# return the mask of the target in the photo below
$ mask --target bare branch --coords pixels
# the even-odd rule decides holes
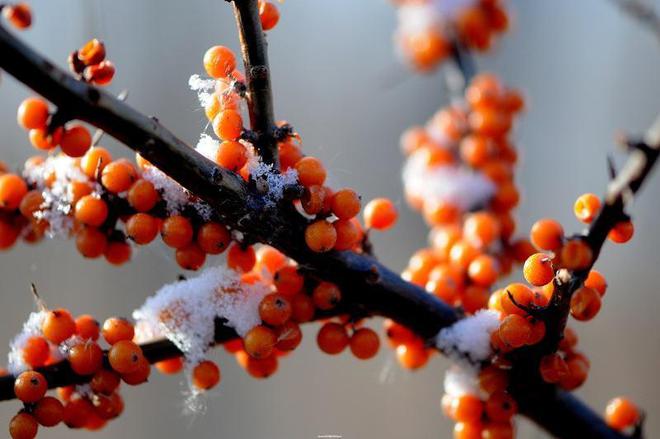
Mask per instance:
[[[648,2],[640,0],[611,0],[625,12],[633,18],[637,20],[653,32],[660,41],[660,17],[651,4]]]

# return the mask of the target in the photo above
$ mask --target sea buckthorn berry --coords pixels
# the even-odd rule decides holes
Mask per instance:
[[[333,283],[321,281],[313,290],[312,297],[314,304],[319,310],[329,310],[335,308],[340,302],[342,297],[341,290]]]
[[[46,427],[51,427],[57,425],[63,420],[64,408],[61,402],[57,398],[46,396],[39,401],[38,401],[34,409],[33,414],[39,424]]]
[[[380,346],[380,341],[376,332],[368,328],[359,328],[350,336],[349,346],[351,351],[356,358],[361,359],[370,359],[376,355]]]
[[[236,68],[236,59],[234,53],[229,48],[222,46],[213,46],[206,51],[203,59],[203,63],[206,71],[211,77],[216,79],[228,77]]]
[[[244,338],[244,349],[252,358],[262,359],[270,356],[277,341],[277,337],[274,331],[262,325],[257,325],[249,331],[246,334]]]
[[[292,308],[290,302],[282,295],[276,293],[272,293],[265,296],[259,304],[259,314],[262,321],[268,325],[279,326],[285,323],[292,316]]]
[[[22,199],[19,205],[19,210],[24,217],[30,219],[34,219],[34,213],[38,211],[44,202],[43,196],[41,192],[37,190],[33,190],[26,193],[26,194]]]
[[[574,292],[570,302],[570,310],[571,314],[576,320],[583,321],[588,321],[595,317],[601,307],[601,295],[595,290],[588,287],[582,287]]]
[[[629,241],[632,237],[634,233],[634,224],[630,221],[623,221],[616,224],[608,234],[608,239],[615,243],[625,243]]]
[[[45,378],[41,373],[34,371],[24,371],[16,379],[14,385],[14,392],[17,398],[23,402],[28,403],[33,403],[39,401],[45,394],[48,388],[48,384]]]
[[[217,164],[233,172],[237,172],[246,164],[248,157],[246,149],[244,145],[236,141],[230,140],[226,140],[219,144],[215,160]]]
[[[47,129],[31,129],[28,134],[29,140],[32,145],[37,149],[46,151],[51,150],[56,147],[60,143],[63,131],[60,127],[51,134],[49,134]]]
[[[93,408],[98,415],[103,419],[109,420],[118,417],[123,412],[124,406],[123,400],[119,394],[115,392],[108,396],[100,395],[100,397],[94,399],[94,404]]]
[[[127,262],[131,257],[132,251],[131,247],[127,242],[121,241],[112,241],[107,244],[104,254],[105,259],[111,264],[116,265],[121,265]]]
[[[311,185],[313,186],[306,187],[303,194],[301,198],[301,206],[305,212],[311,215],[315,215],[319,213],[323,210],[324,206],[326,192],[322,186],[318,185]]]
[[[476,257],[480,255],[480,251],[476,248],[470,244],[464,241],[459,241],[451,247],[449,255],[449,261],[451,264],[461,268],[464,270],[468,269],[469,265]]]
[[[140,365],[140,360],[143,356],[142,350],[138,345],[131,341],[127,340],[121,340],[112,345],[112,346],[108,352],[108,359],[111,367],[116,371],[121,374],[131,373],[136,371]]]
[[[26,3],[19,3],[12,5],[6,5],[2,11],[4,17],[15,27],[22,30],[27,28],[31,26],[32,20],[32,15],[30,6]]]
[[[523,273],[526,281],[535,286],[542,286],[552,281],[554,277],[554,270],[552,264],[552,260],[548,255],[541,253],[537,253],[530,256],[525,262],[523,268]]]
[[[243,352],[237,352],[236,357],[244,356],[244,366],[248,374],[253,378],[262,379],[268,378],[276,372],[278,367],[278,360],[276,355],[272,355],[266,358],[258,359],[253,358]]]
[[[588,376],[590,365],[588,360],[584,355],[577,353],[567,356],[566,361],[568,368],[568,373],[559,383],[560,387],[566,390],[571,391],[576,389],[582,385],[586,380]]]
[[[38,423],[34,416],[25,412],[20,412],[12,418],[9,424],[9,433],[12,439],[32,439],[37,436],[38,428]]]
[[[295,145],[292,141],[285,141],[278,144],[278,150],[280,161],[280,170],[283,172],[290,168],[294,168],[297,162],[303,158],[303,155],[299,147]]]
[[[176,250],[175,258],[179,266],[187,270],[195,271],[199,269],[204,263],[206,259],[206,254],[197,244],[193,243],[185,247]]]
[[[138,367],[134,372],[126,373],[121,375],[122,381],[129,385],[135,386],[143,383],[148,381],[151,371],[151,366],[149,362],[142,356],[140,358]]]
[[[75,204],[75,216],[76,220],[83,224],[95,227],[99,227],[104,223],[108,216],[109,210],[105,201],[93,195],[85,195]]]
[[[209,360],[205,360],[196,365],[193,370],[192,377],[193,385],[197,388],[203,390],[209,390],[216,386],[221,381],[221,373],[220,369],[216,363]]]
[[[19,228],[1,219],[0,220],[0,250],[7,249],[14,245],[21,231]]]
[[[28,338],[25,342],[22,348],[22,358],[30,367],[34,368],[42,366],[47,362],[50,354],[50,349],[48,343],[45,338],[36,335]]]
[[[509,421],[507,422],[490,422],[485,424],[482,431],[482,439],[514,439],[514,431],[512,423]]]
[[[101,182],[108,191],[115,193],[120,193],[129,190],[138,177],[136,169],[131,163],[126,160],[117,160],[108,164],[103,169],[101,175]]]
[[[263,30],[266,31],[273,29],[277,24],[279,20],[280,16],[277,6],[270,1],[266,0],[260,0],[258,4],[259,8],[259,14],[262,27]]]
[[[98,431],[104,428],[107,424],[107,420],[104,419],[94,411],[92,411],[89,416],[84,426],[85,429],[89,431]]]
[[[450,45],[446,38],[440,32],[430,31],[428,32],[418,32],[410,36],[405,43],[405,47],[409,50],[409,55],[415,67],[420,71],[427,71],[449,55],[451,50]]]
[[[487,255],[480,255],[470,262],[468,269],[468,275],[473,282],[479,286],[488,287],[495,283],[499,274],[499,264],[493,256]]]
[[[315,307],[313,302],[311,298],[305,294],[296,294],[291,298],[292,314],[292,319],[297,322],[300,323],[311,321],[314,316],[315,311]]]
[[[100,63],[96,65],[88,66],[84,71],[84,79],[88,82],[98,86],[104,86],[110,84],[115,75],[116,69],[112,62],[108,60],[105,60]]]
[[[487,137],[476,135],[469,135],[462,140],[459,146],[460,155],[464,162],[473,167],[478,168],[482,166],[490,158],[491,152],[491,147],[489,139]]]
[[[120,383],[120,377],[116,372],[105,369],[99,369],[92,378],[90,382],[90,387],[95,393],[99,393],[103,395],[110,395],[119,387]]]
[[[282,267],[275,275],[273,279],[277,292],[287,297],[292,297],[302,290],[304,282],[304,278],[298,272],[297,268],[293,266]]]
[[[359,243],[363,236],[361,231],[355,223],[354,219],[350,220],[338,220],[332,223],[332,225],[336,232],[336,241],[334,247],[335,250],[343,251],[352,249]]]
[[[88,129],[80,125],[73,125],[75,126],[68,127],[64,129],[60,142],[61,151],[67,155],[74,158],[81,157],[90,149],[92,140],[91,134],[90,134]]]
[[[488,417],[491,421],[502,422],[509,421],[517,411],[517,403],[509,394],[501,390],[490,395],[486,402],[485,410]]]
[[[562,246],[564,234],[563,227],[557,221],[550,219],[541,219],[532,226],[530,233],[530,239],[533,245],[539,249],[544,250],[553,251],[557,250]]]
[[[428,361],[430,355],[428,350],[424,347],[423,343],[418,340],[414,340],[414,341],[398,345],[396,349],[396,356],[399,363],[403,368],[414,370],[423,367]]]
[[[94,407],[88,399],[80,397],[68,401],[64,408],[63,422],[70,428],[76,429],[84,427],[94,412]]]
[[[533,302],[534,296],[532,290],[525,285],[520,283],[514,283],[507,286],[504,293],[501,298],[501,304],[505,313],[510,314],[515,314],[525,316],[526,312],[517,305],[528,306]],[[513,297],[513,302],[509,295],[509,294]]]
[[[276,328],[277,342],[275,346],[278,351],[290,351],[295,349],[300,343],[302,339],[302,332],[299,325],[297,323],[290,321],[286,321],[283,325]]]
[[[310,250],[321,253],[322,252],[326,252],[333,249],[337,240],[337,234],[335,229],[332,224],[323,219],[314,222],[308,225],[305,231],[305,241]]]
[[[484,408],[483,402],[476,396],[467,394],[454,398],[450,407],[450,412],[453,419],[459,422],[476,422],[480,420],[482,416]]]
[[[317,335],[317,343],[320,349],[326,354],[335,355],[343,351],[349,343],[349,337],[344,326],[338,323],[328,322],[322,326]]]
[[[483,428],[482,424],[479,422],[458,422],[454,425],[453,436],[454,439],[482,439]]]
[[[107,247],[107,239],[106,235],[95,228],[91,227],[86,227],[78,232],[76,239],[76,246],[79,252],[86,258],[97,258],[104,254]]]
[[[105,320],[103,324],[102,331],[103,338],[105,339],[108,344],[113,345],[120,341],[125,340],[131,341],[134,337],[134,326],[126,319],[119,317],[112,317]]]
[[[578,337],[575,331],[571,327],[566,327],[564,331],[563,336],[559,343],[559,349],[568,352],[573,350],[577,345],[578,341]]]
[[[389,344],[394,348],[402,344],[411,343],[415,340],[415,334],[410,330],[404,326],[397,323],[390,319],[385,319],[384,324],[385,334],[387,337]]]
[[[595,290],[599,293],[601,297],[605,295],[608,286],[607,282],[605,278],[598,270],[592,269],[584,282],[584,286]]]
[[[47,102],[40,98],[26,98],[20,105],[17,112],[17,120],[19,125],[26,130],[35,129],[46,129],[47,122],[49,117],[49,110]]]
[[[256,255],[253,246],[243,246],[239,243],[235,243],[229,248],[227,256],[227,263],[230,268],[246,273],[252,270],[256,263]]]
[[[18,208],[23,198],[28,192],[27,184],[25,182],[22,178],[15,174],[6,173],[1,175],[0,176],[0,209],[13,210]]]
[[[319,159],[309,156],[300,159],[294,166],[298,174],[298,179],[301,184],[306,187],[314,185],[323,185],[327,176],[325,168]]]
[[[150,181],[143,179],[138,179],[130,188],[127,195],[127,200],[134,209],[139,212],[147,212],[154,208],[160,198],[159,194],[152,183]]]
[[[601,202],[598,196],[592,193],[586,193],[577,198],[574,205],[574,213],[578,220],[587,224],[591,223],[600,210],[601,206]]]
[[[62,309],[56,309],[48,312],[43,320],[41,328],[44,336],[47,340],[54,344],[59,344],[75,334],[76,328],[75,322],[69,311]]]
[[[377,198],[372,200],[366,205],[363,213],[365,226],[368,228],[372,228],[378,230],[388,230],[396,223],[398,216],[398,212],[393,202],[386,198]]]
[[[238,338],[228,341],[223,344],[223,348],[229,353],[235,354],[239,351],[243,351],[243,341],[241,338]]]
[[[95,38],[88,42],[78,50],[77,55],[78,59],[88,66],[98,64],[104,60],[106,55],[105,44],[99,40]]]
[[[214,255],[222,253],[229,245],[231,241],[231,235],[227,228],[219,223],[211,222],[203,224],[198,230],[196,240],[199,247],[206,253]]]
[[[562,266],[570,270],[581,270],[587,268],[593,262],[593,252],[587,243],[581,239],[572,239],[565,243],[560,252],[560,260]]]
[[[606,407],[605,414],[605,422],[611,427],[618,430],[623,430],[636,424],[640,418],[640,411],[634,403],[628,399],[623,397],[618,397],[609,401]]]
[[[332,198],[332,213],[340,219],[348,220],[356,216],[359,212],[361,208],[361,200],[357,193],[351,189],[344,188],[346,189],[341,189],[335,192]]]
[[[531,319],[533,318],[527,318],[531,325],[531,333],[529,338],[527,342],[528,345],[533,345],[538,343],[544,339],[546,332],[546,327],[545,323],[541,320]]]
[[[164,243],[170,247],[175,248],[182,248],[192,242],[194,232],[193,227],[189,219],[180,215],[173,215],[164,220],[161,227],[161,235]]]
[[[213,129],[215,133],[221,140],[228,141],[235,141],[240,138],[241,133],[243,129],[243,123],[242,118],[239,112],[231,109],[227,109],[220,112],[213,121]]]
[[[432,226],[439,226],[453,223],[457,221],[461,213],[459,207],[453,203],[442,200],[431,200],[431,202],[425,202],[423,206],[423,213],[425,221]]]
[[[183,370],[184,363],[182,357],[176,357],[160,361],[155,363],[154,365],[158,371],[164,374],[175,374]]]
[[[71,347],[68,353],[68,360],[74,372],[79,375],[90,375],[101,369],[103,358],[103,352],[99,346],[93,342],[84,342]]]
[[[527,344],[531,336],[532,330],[532,325],[522,316],[515,314],[511,314],[503,319],[498,329],[500,338],[504,343],[513,348],[517,348]]]
[[[475,313],[481,309],[486,307],[489,299],[489,292],[486,288],[475,285],[470,285],[465,288],[460,297],[461,304],[466,313],[472,314]]]
[[[509,380],[506,372],[494,366],[488,366],[480,371],[478,379],[480,388],[489,395],[506,390]]]
[[[555,353],[556,354],[550,354],[543,357],[540,362],[539,369],[542,379],[549,383],[557,383],[568,374],[568,367],[565,361],[560,355]]]
[[[141,213],[136,213],[127,220],[125,227],[127,236],[136,243],[140,245],[144,245],[153,241],[157,236],[159,229],[159,224],[158,220],[149,214]]]

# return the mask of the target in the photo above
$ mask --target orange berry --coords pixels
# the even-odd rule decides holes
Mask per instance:
[[[546,327],[545,323],[541,320],[536,320],[531,318],[527,318],[531,325],[531,331],[530,336],[527,342],[528,345],[533,345],[538,343],[544,339],[546,332]]]
[[[89,149],[82,157],[80,163],[80,167],[84,174],[91,178],[96,179],[107,165],[112,162],[112,157],[109,151],[102,147],[97,146]]]
[[[256,256],[253,246],[247,246],[243,247],[240,243],[235,243],[228,249],[227,260],[227,265],[231,268],[238,271],[246,273],[252,270],[256,263]]]
[[[573,239],[566,242],[562,248],[560,254],[561,265],[570,270],[581,270],[590,266],[593,261],[593,252],[587,243],[581,239]]]
[[[485,425],[482,431],[482,439],[514,439],[514,430],[512,425],[510,421],[505,422],[490,422]]]
[[[444,301],[449,304],[453,304],[458,298],[463,289],[463,272],[461,269],[455,270],[452,265],[442,264],[433,269],[429,276],[429,280],[426,284],[426,289]]]
[[[336,241],[334,247],[335,250],[343,251],[353,249],[361,241],[363,234],[356,224],[356,222],[354,218],[350,220],[338,220],[332,223],[332,225],[336,232]]]
[[[304,279],[298,272],[296,267],[292,266],[286,266],[279,270],[274,276],[273,281],[276,288],[277,292],[287,297],[292,297],[301,291],[304,283]]]
[[[48,312],[43,321],[41,327],[44,337],[53,344],[59,344],[75,334],[76,327],[75,322],[69,311],[62,309],[56,309]]]
[[[111,395],[119,387],[120,383],[120,379],[119,375],[115,372],[110,370],[104,369],[99,369],[92,378],[90,382],[90,386],[92,390],[96,393],[104,395]]]
[[[61,128],[57,128],[52,134],[49,134],[47,129],[31,129],[28,134],[30,143],[37,149],[46,151],[51,150],[60,144],[61,139],[63,130]]]
[[[518,190],[513,182],[505,182],[499,186],[491,202],[491,206],[494,211],[500,213],[509,211],[518,204],[520,197]]]
[[[164,220],[161,227],[161,235],[164,243],[170,247],[175,248],[181,248],[186,246],[192,242],[194,232],[192,224],[187,218],[180,215],[173,215]]]
[[[482,211],[470,214],[466,217],[463,228],[463,235],[466,241],[472,245],[479,248],[486,247],[500,237],[500,225],[498,220],[493,214]]]
[[[459,146],[459,150],[462,160],[472,167],[478,168],[485,164],[490,157],[491,153],[491,149],[490,141],[487,137],[476,135],[469,135],[462,140]]]
[[[108,353],[108,360],[112,369],[121,374],[125,374],[135,372],[140,366],[140,361],[143,356],[142,350],[138,345],[131,341],[127,340],[120,340],[113,344]]]
[[[64,129],[60,142],[61,151],[70,157],[82,157],[91,147],[92,138],[88,129],[80,125],[75,125]]]
[[[127,262],[131,257],[132,251],[131,247],[127,242],[121,241],[110,241],[105,250],[104,255],[105,259],[111,264],[116,265],[121,265]]]
[[[554,354],[546,355],[541,360],[539,368],[542,379],[549,383],[557,383],[568,374],[568,367],[562,357],[556,353]]]
[[[486,288],[475,285],[469,285],[461,295],[460,299],[462,307],[467,313],[472,314],[481,309],[486,308],[489,300],[489,292]]]
[[[259,14],[262,27],[263,30],[266,31],[270,30],[276,26],[279,20],[280,16],[277,6],[270,1],[266,0],[261,0],[258,2],[259,10]]]
[[[582,287],[574,292],[570,302],[570,310],[571,314],[576,320],[583,321],[592,320],[599,311],[601,307],[601,296],[596,290],[586,287]]]
[[[27,184],[25,182],[21,177],[15,174],[7,173],[0,175],[0,209],[13,210],[18,208],[23,198],[28,192]]]
[[[19,205],[19,210],[24,217],[28,219],[33,219],[35,212],[39,211],[44,201],[41,191],[37,190],[33,190],[26,193],[26,194],[22,199]]]
[[[467,270],[471,262],[480,255],[479,250],[470,244],[464,241],[458,241],[451,247],[449,255],[449,260],[451,264],[461,268],[464,270]]]
[[[101,226],[107,219],[109,211],[108,207],[105,201],[94,195],[84,195],[75,205],[75,219],[83,224],[95,227]]]
[[[502,321],[498,330],[500,339],[509,346],[513,348],[517,348],[527,344],[531,336],[532,330],[532,325],[522,316],[516,314],[512,314],[505,317]]]
[[[303,194],[301,198],[301,205],[304,211],[310,215],[314,215],[319,213],[323,210],[325,202],[325,198],[326,192],[322,186],[318,185],[311,185],[313,186],[306,187]]]
[[[17,121],[20,126],[26,130],[35,129],[46,129],[47,123],[49,116],[49,110],[47,102],[40,98],[27,98],[19,105],[17,113]]]
[[[483,425],[479,422],[457,422],[454,427],[453,436],[454,439],[482,439]]]
[[[299,325],[296,322],[288,321],[276,329],[277,337],[277,342],[275,346],[279,351],[290,351],[295,349],[300,343],[302,339],[302,332]]]
[[[328,282],[321,282],[313,289],[312,298],[316,308],[323,310],[329,310],[335,308],[340,303],[342,296],[341,291],[335,284]]]
[[[459,422],[468,422],[472,423],[480,420],[484,410],[484,403],[476,396],[468,394],[465,394],[453,399],[450,408],[450,412],[453,419]]]
[[[143,383],[147,381],[150,375],[151,371],[151,365],[142,355],[139,361],[139,365],[135,371],[129,373],[125,373],[121,375],[122,381],[129,385],[135,386]]]
[[[34,408],[33,415],[39,424],[46,427],[51,427],[57,425],[63,420],[64,408],[61,402],[57,398],[46,396],[39,401]]]
[[[317,335],[317,343],[320,349],[326,354],[335,355],[343,351],[349,343],[349,337],[344,326],[338,323],[330,322],[323,324]]]
[[[131,216],[130,216],[125,225],[127,236],[136,243],[140,245],[144,245],[153,241],[157,235],[159,230],[159,221],[154,217],[145,213],[137,213]]]
[[[587,224],[591,223],[601,209],[601,202],[599,197],[592,193],[586,193],[577,198],[574,205],[574,213],[578,220]]]
[[[95,85],[100,86],[104,86],[110,84],[115,75],[116,69],[113,63],[109,60],[105,60],[96,65],[89,66],[85,69],[84,73],[84,77],[86,81]]]
[[[292,308],[290,302],[282,295],[276,293],[272,293],[265,296],[259,304],[259,314],[262,321],[267,324],[273,326],[279,326],[285,323],[292,316]]]
[[[109,420],[118,417],[123,412],[124,406],[123,400],[119,394],[115,392],[108,396],[100,395],[94,400],[94,407],[96,414],[100,416],[103,419]]]
[[[30,336],[25,342],[22,348],[22,359],[32,368],[43,366],[48,360],[50,353],[50,349],[47,340],[40,336]]]
[[[605,419],[607,424],[611,427],[618,430],[622,430],[636,424],[640,418],[640,413],[635,404],[628,399],[623,397],[618,397],[611,400],[607,405],[605,412]]]
[[[508,422],[517,411],[517,402],[507,393],[501,390],[490,395],[486,402],[485,410],[488,417],[491,421],[500,422]]]
[[[299,147],[295,145],[292,141],[287,141],[278,143],[278,150],[280,161],[280,170],[283,172],[290,168],[294,168],[297,162],[303,158],[302,152],[301,152]]]
[[[102,329],[102,335],[108,344],[113,345],[120,341],[125,340],[131,341],[134,337],[134,326],[126,319],[119,317],[112,317],[105,320]]]
[[[103,168],[101,175],[101,181],[104,187],[109,191],[113,193],[120,193],[129,190],[133,184],[138,178],[137,172],[134,166],[126,160],[116,160],[109,163]]]
[[[584,282],[584,286],[595,290],[599,293],[602,298],[605,294],[607,289],[607,282],[605,278],[598,270],[592,269]]]
[[[314,222],[308,225],[305,231],[305,241],[310,250],[317,252],[325,252],[332,250],[337,240],[337,233],[332,224],[323,219]]]
[[[530,238],[533,245],[542,250],[554,251],[559,249],[562,246],[564,234],[563,228],[557,221],[549,219],[543,219],[536,222],[532,227],[530,233]]]
[[[262,325],[257,325],[247,332],[244,338],[244,349],[252,358],[262,359],[270,356],[277,341],[277,338],[274,331]]]
[[[253,358],[242,352],[238,352],[236,356],[243,354],[247,357],[245,360],[245,368],[249,375],[254,378],[261,379],[267,378],[276,372],[278,365],[277,355],[272,355],[266,358],[258,359]]]
[[[580,354],[575,354],[573,355],[567,356],[566,361],[568,368],[568,374],[560,380],[559,384],[562,389],[570,391],[574,390],[581,386],[586,380],[588,376],[590,364],[584,355]]]
[[[397,323],[390,319],[386,319],[384,322],[385,335],[387,336],[390,345],[395,348],[402,344],[412,343],[416,338],[415,334],[410,330],[401,324]]]
[[[310,156],[300,159],[294,166],[298,174],[298,179],[301,184],[306,187],[314,185],[323,185],[326,178],[326,172],[325,168],[319,159]]]
[[[228,77],[236,68],[236,59],[234,53],[229,48],[222,46],[213,46],[206,51],[203,60],[204,67],[209,76],[216,79]]]
[[[492,137],[497,137],[506,134],[510,129],[512,125],[512,119],[510,114],[499,111],[501,110],[486,108],[470,112],[469,117],[469,121],[470,127],[474,130],[476,134]]]
[[[86,398],[78,397],[67,402],[64,409],[63,421],[68,427],[74,429],[83,428],[94,414],[94,407],[90,401]]]
[[[48,388],[48,384],[45,378],[41,373],[34,371],[26,371],[19,374],[14,383],[14,393],[18,399],[25,403],[33,403],[39,401],[45,394]]]
[[[154,208],[157,203],[160,199],[160,196],[154,186],[150,181],[143,179],[138,179],[130,188],[127,195],[127,202],[138,212],[147,212]]]
[[[229,245],[231,241],[231,235],[227,228],[219,223],[211,222],[202,225],[197,232],[197,243],[200,249],[206,253],[214,255],[222,253]]]
[[[573,350],[576,346],[578,342],[578,337],[575,331],[571,327],[566,327],[563,334],[562,338],[559,344],[559,349],[565,351],[569,351]]]
[[[180,267],[184,269],[194,271],[199,269],[204,263],[206,259],[206,254],[197,244],[193,243],[185,247],[177,249],[175,254],[175,258]]]
[[[291,298],[292,314],[292,319],[297,322],[302,323],[310,321],[313,319],[315,311],[315,307],[313,302],[311,298],[305,294],[296,294]]]
[[[512,283],[506,287],[504,292],[501,297],[501,304],[505,313],[510,314],[516,314],[521,316],[525,316],[526,312],[518,307],[511,299],[509,296],[509,292],[517,305],[528,306],[533,303],[534,295],[531,289],[525,285],[520,283]]]
[[[103,352],[99,346],[93,342],[84,342],[71,347],[68,353],[68,359],[72,369],[77,375],[90,375],[101,369],[103,358]]]
[[[506,390],[508,383],[508,374],[504,371],[494,366],[488,366],[480,371],[479,376],[479,387],[489,395]]]
[[[495,258],[489,255],[480,255],[470,262],[468,269],[468,275],[473,282],[479,286],[488,287],[495,283],[499,274],[499,264]]]
[[[77,55],[78,59],[88,66],[98,64],[104,60],[106,55],[106,51],[103,42],[99,41],[98,39],[94,38],[86,43],[82,48],[78,50]]]
[[[6,5],[2,11],[4,17],[15,27],[22,30],[27,28],[31,26],[32,20],[32,15],[30,6],[26,3],[19,3],[11,5]]]
[[[243,128],[243,123],[241,115],[238,111],[231,109],[227,109],[220,112],[213,120],[213,129],[215,133],[221,140],[228,141],[235,141],[240,138]],[[229,164],[233,166],[233,163]]]
[[[618,223],[612,228],[608,234],[608,239],[615,243],[625,243],[629,241],[632,237],[634,233],[634,224],[630,221],[623,221]]]
[[[368,328],[360,328],[355,331],[350,338],[349,345],[350,349],[354,356],[360,359],[370,359],[376,355],[380,346],[380,341],[376,332]]]
[[[357,193],[351,189],[344,188],[335,192],[332,198],[332,213],[340,219],[348,220],[356,216],[359,212],[361,208],[361,200]]]
[[[439,200],[429,200],[423,204],[423,214],[426,222],[433,226],[443,225],[456,222],[459,217],[461,212],[458,206],[450,202]]]
[[[398,216],[398,212],[392,201],[386,198],[377,198],[372,200],[366,205],[363,213],[365,225],[368,228],[372,228],[378,230],[388,230],[396,223]]]
[[[523,268],[523,273],[526,281],[535,286],[542,286],[551,282],[554,277],[554,270],[552,264],[552,260],[548,255],[541,253],[537,253],[530,256],[525,262]]]
[[[97,258],[104,254],[107,247],[107,239],[106,235],[95,228],[91,227],[86,227],[78,232],[76,239],[76,246],[79,252],[86,258]]]
[[[4,220],[0,219],[0,250],[4,250],[12,247],[18,238],[21,231],[19,228],[9,223]]]
[[[158,371],[164,374],[175,374],[181,371],[184,365],[182,357],[175,357],[169,359],[160,361],[155,363],[154,365]]]
[[[247,163],[248,157],[246,149],[244,145],[236,141],[230,140],[225,140],[219,145],[215,160],[217,164],[233,172],[237,172]]]
[[[209,390],[216,386],[221,381],[221,373],[220,369],[216,363],[209,360],[205,360],[196,365],[194,369],[193,368],[192,379],[193,385],[197,388],[203,390]]]
[[[400,344],[396,349],[396,353],[397,359],[401,366],[407,369],[411,369],[412,370],[420,368],[427,363],[430,355],[428,351],[421,342],[416,340],[408,343]]]
[[[38,428],[38,423],[34,416],[25,412],[20,412],[12,418],[9,424],[9,433],[12,439],[32,439],[37,436]]]
[[[68,193],[71,199],[71,204],[75,206],[76,203],[83,197],[92,193],[92,186],[86,182],[76,181],[69,182]]]
[[[451,51],[450,44],[444,36],[439,32],[431,31],[425,32],[418,32],[408,37],[404,44],[413,63],[415,68],[421,71],[428,71],[438,63],[447,57]]]

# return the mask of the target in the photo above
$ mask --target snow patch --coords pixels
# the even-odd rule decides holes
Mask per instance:
[[[462,319],[450,326],[441,330],[436,338],[436,346],[446,355],[461,364],[474,367],[479,363],[487,360],[491,357],[493,353],[490,342],[490,334],[500,325],[499,313],[492,310],[481,310],[473,315]]]
[[[12,375],[16,376],[22,372],[31,368],[23,361],[23,349],[28,339],[34,336],[42,336],[42,331],[41,329],[43,321],[46,316],[46,312],[42,311],[30,313],[22,328],[21,332],[14,337],[10,344],[10,351],[8,355],[8,370]]]

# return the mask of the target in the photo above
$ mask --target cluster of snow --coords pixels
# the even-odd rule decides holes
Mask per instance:
[[[478,366],[479,363],[489,359],[493,353],[490,342],[490,335],[500,325],[499,313],[492,310],[481,310],[473,315],[460,320],[451,326],[442,329],[436,337],[436,344],[439,349],[449,357],[458,363],[468,366]]]
[[[189,79],[188,84],[191,90],[197,92],[198,97],[200,104],[204,107],[206,107],[210,104],[213,97],[213,94],[216,89],[217,85],[216,81],[213,79],[205,79],[201,77],[197,74],[193,74]]]
[[[226,325],[235,329],[238,334],[243,336],[252,328],[260,323],[258,308],[261,301],[270,290],[263,284],[248,285],[241,282],[239,273],[224,267],[209,267],[193,278],[165,285],[152,296],[147,299],[143,306],[132,313],[136,323],[136,336],[139,341],[146,341],[165,336],[176,345],[185,355],[188,364],[194,365],[205,358],[206,352],[213,343],[214,337],[214,322],[216,318],[226,319]]]
[[[286,187],[294,185],[298,183],[298,175],[296,170],[291,168],[282,173],[275,171],[272,164],[265,164],[258,156],[254,156],[249,160],[248,169],[251,176],[255,181],[258,188],[264,193],[264,197],[266,204],[272,206],[282,199]]]
[[[479,387],[477,374],[475,370],[470,368],[461,367],[458,365],[451,365],[445,373],[444,384],[444,392],[448,395],[454,397],[459,397],[466,394],[473,395],[479,395],[480,391]]]
[[[419,151],[412,154],[405,163],[402,174],[405,191],[426,202],[441,201],[450,202],[465,211],[485,203],[494,195],[496,189],[494,184],[482,174],[462,167],[450,166],[444,166],[428,167],[423,151]]]
[[[195,148],[195,150],[208,159],[215,162],[217,156],[217,152],[220,144],[221,143],[210,136],[204,133],[202,133],[198,142]]]
[[[30,337],[42,335],[41,327],[46,314],[44,311],[30,313],[19,334],[14,337],[10,344],[10,351],[8,355],[8,371],[15,376],[30,368],[25,362],[23,358],[23,348]]]

